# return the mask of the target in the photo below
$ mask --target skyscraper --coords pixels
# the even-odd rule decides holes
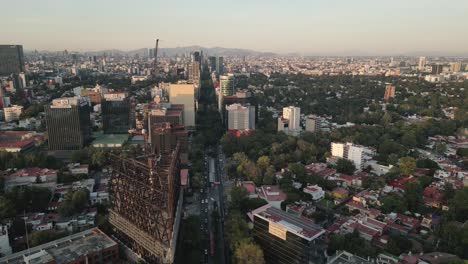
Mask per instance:
[[[226,107],[228,118],[228,130],[240,130],[242,131],[247,130],[251,130],[255,129],[255,107],[250,105],[233,104],[231,105],[227,105]]]
[[[220,91],[223,96],[231,96],[234,94],[235,90],[235,78],[233,74],[230,74],[226,75],[220,76]]]
[[[220,76],[220,88],[218,98],[218,107],[220,112],[222,112],[223,102],[224,95],[225,96],[231,96],[234,94],[235,88],[235,79],[234,75],[230,74],[228,75],[224,75]]]
[[[194,84],[184,83],[183,82],[176,84],[171,84],[169,88],[169,99],[170,103],[175,104],[180,104],[184,105],[184,110],[183,115],[184,125],[187,130],[195,129],[195,89]]]
[[[86,143],[90,140],[91,136],[90,105],[83,97],[71,97],[69,98],[64,98],[54,99],[51,104],[45,107],[46,121],[49,144],[49,150],[78,150],[84,147]]]
[[[224,58],[222,57],[217,57],[216,62],[216,72],[219,74],[224,74]]]
[[[425,68],[426,61],[426,57],[420,57],[419,60],[418,69],[419,71],[423,71]]]
[[[0,45],[0,76],[4,76],[12,74],[17,74],[24,71],[24,60],[23,49],[22,45]]]
[[[215,72],[219,75],[222,75],[224,72],[224,59],[223,57],[215,56],[211,56],[208,58],[209,62],[209,67],[211,72],[217,71]]]
[[[131,106],[129,100],[125,92],[109,92],[104,94],[101,103],[103,126],[103,130],[105,134],[123,134],[128,133],[128,131],[131,127]]]

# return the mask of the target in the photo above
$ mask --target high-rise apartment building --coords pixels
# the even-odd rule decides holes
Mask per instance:
[[[364,163],[364,157],[367,152],[368,152],[364,146],[355,145],[351,143],[338,143],[332,142],[331,145],[331,155],[334,157],[345,159],[352,161],[356,168],[359,169],[363,167]]]
[[[440,74],[441,72],[442,74],[443,69],[443,65],[441,64],[433,64],[435,65],[431,65],[431,74],[436,75]]]
[[[423,71],[425,68],[426,61],[426,57],[421,57],[419,58],[418,69],[419,71]]]
[[[101,106],[103,125],[103,130],[105,134],[123,134],[128,133],[128,130],[131,129],[131,105],[126,93],[122,92],[108,92],[103,95],[101,102]]]
[[[198,85],[200,83],[200,79],[201,75],[200,70],[201,69],[200,62],[195,61],[188,64],[188,81]]]
[[[49,150],[78,150],[84,147],[86,143],[90,140],[91,135],[90,107],[86,99],[82,97],[71,97],[65,98],[54,99],[51,104],[45,107],[46,121],[49,145]]]
[[[300,109],[301,108],[291,106],[283,108],[283,116],[284,118],[289,120],[289,130],[300,130]]]
[[[301,131],[300,120],[300,108],[298,107],[290,106],[288,107],[284,107],[283,110],[283,115],[279,117],[278,118],[278,131],[281,131],[289,135],[297,136],[300,132]]]
[[[306,128],[305,128],[307,132],[317,132],[320,128],[321,124],[320,123],[320,118],[314,115],[310,115],[306,117],[306,121],[305,124]]]
[[[395,86],[390,84],[388,84],[385,89],[384,100],[388,100],[389,98],[393,98],[395,95]]]
[[[257,209],[252,212],[254,225],[253,234],[255,241],[259,244],[263,251],[266,263],[279,264],[302,263],[315,263],[320,264],[326,261],[326,253],[325,230],[318,226],[313,221],[306,218],[293,215],[282,210],[268,205],[266,205]]]
[[[169,102],[173,104],[180,104],[184,105],[183,116],[184,125],[187,130],[191,130],[195,129],[195,114],[196,110],[195,103],[195,89],[194,84],[180,82],[176,84],[171,84],[169,88]]]
[[[0,45],[0,76],[4,76],[12,74],[17,74],[24,71],[24,60],[23,49],[22,45]]]
[[[454,72],[460,72],[464,69],[463,68],[462,66],[463,66],[462,62],[455,62],[451,64],[451,71]]]
[[[247,130],[251,130],[255,129],[255,107],[250,105],[233,104],[231,105],[227,105],[226,108],[228,119],[228,130],[240,130],[242,131]]]

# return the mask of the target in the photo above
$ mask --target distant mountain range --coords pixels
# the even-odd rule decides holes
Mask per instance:
[[[408,56],[412,57],[416,56],[435,56],[433,57],[445,56],[450,57],[455,56],[468,57],[468,52],[450,51],[446,52],[440,51],[423,51],[391,52],[364,51],[358,50],[344,50],[336,52],[300,52],[282,53],[262,52],[253,50],[232,48],[214,47],[209,48],[196,45],[189,46],[170,48],[159,48],[159,56],[169,56],[171,57],[176,55],[189,54],[194,51],[203,51],[205,55],[212,56],[234,56],[238,57],[247,56],[312,56],[324,57],[333,56],[339,57],[358,56],[368,56],[372,57],[377,56]],[[148,47],[139,49],[127,51],[115,49],[111,49],[95,51],[81,51],[78,53],[84,53],[88,55],[95,55],[99,56],[105,54],[116,54],[134,56],[137,54],[144,57],[148,52]],[[64,51],[40,51],[55,53]],[[25,52],[33,52],[32,50],[28,50]],[[70,53],[74,53],[77,51],[70,51]]]
[[[189,54],[194,51],[203,51],[204,55],[229,56],[275,56],[275,53],[267,52],[261,52],[252,50],[242,49],[229,48],[215,47],[210,48],[199,46],[185,46],[187,47],[164,48],[159,48],[158,53],[161,56],[172,56],[185,54]],[[145,48],[135,50],[125,51],[114,49],[95,51],[79,52],[84,53],[91,55],[113,54],[126,54],[130,56],[133,56],[137,54],[141,56],[147,55],[149,49]]]

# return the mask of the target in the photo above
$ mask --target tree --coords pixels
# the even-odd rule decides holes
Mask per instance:
[[[257,163],[258,168],[261,170],[262,174],[264,174],[269,166],[270,166],[270,158],[267,156],[262,156],[258,158]]]
[[[58,210],[61,215],[66,216],[70,216],[79,213],[87,206],[89,199],[89,191],[85,188],[81,188],[81,189],[74,191],[69,191],[65,196],[63,203],[59,206]]]
[[[405,191],[404,198],[405,198],[408,209],[409,210],[415,212],[419,212],[420,208],[423,203],[422,197],[423,193],[423,190],[421,186],[418,181],[414,181],[412,182],[408,182],[405,186]]]
[[[106,155],[105,151],[101,149],[92,148],[91,147],[89,151],[90,153],[90,161],[91,165],[96,166],[94,167],[99,167],[103,166],[106,160]]]
[[[382,202],[381,208],[383,212],[388,213],[394,212],[401,213],[405,212],[407,210],[406,205],[404,200],[399,197],[395,195],[389,195],[382,198],[381,204]]]
[[[235,258],[237,264],[264,264],[265,262],[263,252],[261,248],[257,245],[247,240],[245,240],[241,242],[240,243],[237,247],[234,254]]]
[[[468,218],[468,187],[466,187],[462,189],[457,191],[452,199],[449,204],[450,205],[450,209],[449,211],[454,219],[461,222],[465,222]]]
[[[397,256],[403,253],[407,252],[412,249],[412,244],[410,240],[400,235],[391,235],[389,238],[388,243],[386,247],[386,250],[390,253]]]
[[[274,167],[273,166],[269,166],[266,171],[264,175],[263,182],[263,184],[267,185],[271,185],[275,184],[275,175],[276,171]]]
[[[230,217],[227,218],[225,222],[225,232],[226,240],[232,250],[234,251],[238,244],[242,241],[250,238],[248,231],[248,226],[241,212],[237,211],[230,211]]]
[[[292,163],[288,164],[288,169],[296,179],[301,182],[305,182],[305,176],[306,172],[303,164],[297,163]]]
[[[0,219],[6,219],[14,217],[16,213],[14,204],[8,199],[6,197],[2,196],[0,196]]]
[[[416,167],[416,162],[414,158],[410,157],[403,157],[399,159],[399,166],[400,172],[404,175],[410,175]]]
[[[239,208],[242,200],[246,199],[248,195],[248,192],[244,187],[240,186],[233,186],[230,191],[231,199],[231,203],[232,207],[237,208]]]
[[[337,172],[347,174],[352,175],[356,169],[356,168],[353,162],[349,160],[340,158],[337,162],[336,167]]]
[[[437,153],[442,154],[447,150],[447,147],[445,143],[441,142],[440,142],[436,144],[435,149]]]

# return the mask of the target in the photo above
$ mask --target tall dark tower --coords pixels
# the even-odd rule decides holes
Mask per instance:
[[[48,132],[49,150],[78,150],[83,148],[88,143],[91,138],[91,134],[90,107],[88,103],[84,98],[78,97],[71,97],[69,98],[64,98],[54,99],[51,104],[45,107],[47,131]]]
[[[12,74],[17,74],[24,71],[24,60],[23,49],[22,45],[0,45],[0,76],[6,76]]]
[[[128,130],[131,129],[131,105],[126,93],[122,92],[110,92],[103,95],[103,99],[101,100],[101,104],[103,124],[103,129],[105,134],[123,134],[128,133]]]

